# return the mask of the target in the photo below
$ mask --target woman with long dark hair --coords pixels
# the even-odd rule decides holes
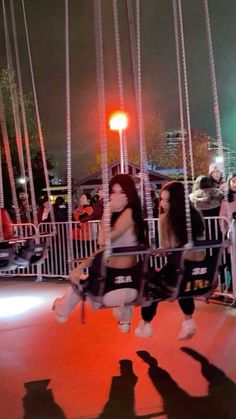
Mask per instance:
[[[219,216],[221,217],[220,226],[222,233],[223,237],[225,237],[227,233],[229,224],[231,223],[233,218],[236,214],[236,172],[231,172],[228,176],[226,183],[227,200],[222,200],[221,205]],[[232,271],[231,258],[236,256],[232,252],[232,247],[229,247],[226,253],[226,264],[231,277],[228,286],[228,291],[232,291]],[[225,217],[228,221],[228,224],[225,220]]]
[[[126,174],[119,174],[112,178],[109,185],[110,202],[111,222],[111,242],[113,248],[122,248],[136,246],[143,243],[145,239],[144,226],[140,201],[132,178]],[[132,255],[124,256],[111,256],[105,260],[106,270],[106,276],[105,291],[103,299],[103,304],[108,307],[114,307],[113,312],[118,321],[119,330],[123,333],[130,332],[130,322],[132,315],[132,307],[124,305],[134,302],[138,294],[137,288],[142,273],[139,265],[136,256]],[[81,299],[81,295],[73,285],[64,296],[56,300],[53,307],[57,318],[60,322],[66,321],[71,312]],[[70,274],[70,279],[73,283],[79,285],[81,270],[88,266],[87,261],[83,262],[75,269]],[[98,241],[101,247],[104,247],[105,228],[103,219],[102,218]]]
[[[175,248],[182,247],[188,242],[186,221],[185,196],[184,186],[181,182],[175,181],[165,184],[160,193],[160,210],[159,221],[160,243],[160,248]],[[186,339],[192,337],[196,331],[196,324],[192,317],[195,307],[194,298],[178,299],[180,307],[183,312],[185,317],[179,335],[179,339]],[[148,337],[153,335],[151,322],[156,313],[158,303],[157,301],[146,307],[142,307],[141,314],[143,318],[135,332],[136,335],[142,337]],[[202,238],[204,232],[204,223],[201,214],[190,204],[190,208],[192,232],[193,241]],[[203,251],[191,251],[191,250],[185,253],[185,259],[198,261],[203,260],[205,255]],[[157,281],[158,279],[158,272],[157,274]]]

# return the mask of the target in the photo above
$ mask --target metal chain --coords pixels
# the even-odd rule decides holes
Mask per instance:
[[[132,0],[126,0],[126,5],[128,18],[129,30],[130,47],[131,51],[131,55],[132,67],[133,75],[134,89],[136,106],[138,109],[138,91],[137,70],[137,45],[136,38],[137,40],[135,21],[134,11],[133,9]]]
[[[69,47],[70,43],[69,32],[69,1],[65,0],[65,63],[66,85],[66,130],[67,166],[67,196],[68,208],[67,206],[68,214],[69,229],[68,246],[68,257],[69,269],[73,268],[72,267],[73,251],[72,240],[71,241],[72,234],[72,173],[72,163],[71,140],[71,111],[70,88],[70,64]]]
[[[10,182],[12,194],[12,197],[15,213],[17,225],[21,223],[21,221],[18,202],[17,197],[15,184],[14,177],[12,161],[10,148],[8,135],[6,122],[4,108],[1,87],[0,90],[0,121],[2,133],[5,155]]]
[[[18,98],[16,87],[14,72],[13,67],[13,63],[11,47],[10,42],[9,31],[7,17],[5,5],[5,0],[2,0],[3,10],[4,24],[5,42],[6,46],[7,62],[9,77],[9,83],[11,99],[14,124],[15,131],[16,137],[16,144],[17,146],[21,178],[26,179],[24,156],[22,142],[21,126],[20,121]],[[23,185],[24,190],[26,193],[26,201],[27,205],[26,212],[27,218],[30,222],[29,204],[27,191],[27,186],[26,181]]]
[[[220,164],[222,173],[222,181],[224,182],[226,181],[225,168],[223,148],[223,144],[221,126],[220,114],[219,105],[217,84],[216,75],[214,55],[212,38],[211,31],[210,14],[209,16],[208,0],[203,0],[204,6],[205,18],[208,47],[209,60],[211,79],[213,99],[213,108],[215,121],[216,131],[216,137],[218,148],[218,155],[222,160]],[[227,188],[223,188],[224,196],[224,200],[226,201],[227,211],[228,218],[230,218],[230,212],[228,202],[228,195]]]
[[[122,61],[121,56],[120,39],[119,22],[117,0],[113,0],[113,8],[114,30],[115,37],[116,53],[117,69],[118,79],[118,86],[119,94],[120,108],[123,112],[124,110],[124,93],[123,82]],[[124,172],[128,174],[128,159],[127,142],[127,138],[126,131],[124,131],[123,134],[122,142],[124,161]]]
[[[186,139],[184,125],[183,97],[182,94],[181,70],[180,57],[180,49],[178,23],[178,15],[177,4],[176,0],[172,0],[173,10],[174,27],[175,37],[176,55],[177,63],[178,84],[179,100],[180,122],[181,134],[182,138],[181,139],[183,163],[184,181],[185,203],[186,226],[188,243],[192,243],[192,232],[191,219],[189,198],[188,185],[187,165],[186,146]]]
[[[103,214],[105,233],[105,248],[111,248],[110,223],[109,189],[108,163],[107,152],[107,140],[106,117],[105,92],[104,65],[103,38],[102,17],[102,13],[101,0],[94,0],[94,13],[95,35],[96,64],[97,83],[98,95],[99,126],[99,132],[101,149],[102,176],[104,195],[104,216]]]
[[[184,82],[185,98],[186,112],[187,120],[187,124],[188,138],[189,148],[190,164],[192,181],[194,182],[195,177],[194,174],[194,167],[193,156],[192,143],[191,122],[190,114],[189,97],[188,83],[187,70],[186,60],[185,47],[184,33],[183,22],[182,9],[181,0],[178,0],[179,18],[180,33],[182,52],[182,58],[183,74]]]
[[[214,55],[212,38],[211,31],[210,14],[209,16],[208,0],[203,0],[204,4],[205,20],[206,26],[206,30],[208,46],[209,61],[211,78],[213,99],[213,108],[215,121],[216,131],[216,136],[218,148],[218,155],[221,159],[220,163],[222,174],[222,181],[224,182],[226,181],[225,168],[223,148],[223,144],[221,126],[220,114],[219,105],[217,84],[216,75]],[[224,196],[224,200],[226,201],[227,213],[229,219],[230,217],[230,211],[228,203],[228,193],[227,188],[223,188]]]
[[[146,151],[144,129],[143,113],[142,100],[142,91],[141,58],[141,38],[140,15],[140,1],[136,0],[136,14],[137,36],[137,79],[138,95],[137,93],[138,105],[137,113],[138,121],[139,136],[140,154],[140,165],[141,171],[144,175],[143,179],[141,175],[141,183],[142,191],[144,185],[145,199],[145,206],[147,211],[149,231],[149,239],[150,245],[154,245],[155,239],[155,229],[154,225],[151,220],[153,216],[153,207],[151,197],[151,190],[149,178],[147,153]],[[144,199],[142,199],[142,204],[144,208]]]
[[[35,81],[32,61],[32,57],[30,43],[29,39],[27,22],[25,8],[24,4],[24,0],[22,0],[23,17],[24,21],[26,37],[27,45],[29,60],[31,78],[33,93],[34,101],[35,105],[36,117],[38,131],[40,147],[42,158],[46,188],[49,204],[50,202],[50,212],[52,223],[54,223],[55,219],[53,210],[50,199],[50,186],[48,172],[46,155],[45,148],[44,140],[42,131],[40,115],[38,102]]]
[[[37,225],[38,223],[35,194],[33,178],[31,158],[30,147],[29,136],[27,122],[25,106],[23,94],[23,88],[20,63],[19,52],[18,42],[16,28],[15,12],[14,8],[14,4],[13,0],[10,0],[12,21],[13,35],[14,43],[16,58],[17,76],[19,85],[19,96],[21,112],[23,126],[25,145],[27,165],[29,181],[32,209],[34,224]],[[27,197],[28,200],[28,194]]]

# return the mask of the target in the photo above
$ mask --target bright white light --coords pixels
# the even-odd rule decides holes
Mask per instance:
[[[221,156],[217,156],[215,159],[216,163],[223,163],[223,157]]]
[[[35,297],[20,296],[16,297],[12,297],[0,298],[0,318],[4,318],[16,316],[20,314],[24,313],[30,310],[35,307],[39,306],[43,302],[43,298]]]
[[[128,124],[128,118],[126,113],[119,111],[121,112],[116,112],[112,114],[109,121],[111,131],[112,130],[117,130],[119,131],[127,128]]]
[[[18,182],[21,184],[25,184],[26,182],[26,178],[24,177],[20,177],[19,179],[18,177]]]

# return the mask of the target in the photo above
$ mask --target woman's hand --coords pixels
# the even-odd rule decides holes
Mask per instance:
[[[128,203],[128,200],[126,195],[125,194],[121,194],[119,197],[111,195],[110,200],[110,211],[113,212],[120,212],[125,208]]]
[[[168,255],[170,253],[166,252],[163,248],[163,252],[160,248],[157,250],[158,249],[154,250],[153,251],[151,254],[153,257],[164,257]]]
[[[77,267],[71,271],[70,270],[69,277],[70,281],[77,285],[79,283],[81,274],[82,274],[80,266]]]
[[[92,260],[92,258],[87,258],[81,260],[76,268],[71,271],[70,272],[69,277],[72,283],[78,284],[80,280],[83,280],[87,278],[87,274],[86,276],[83,272],[83,270],[91,266]]]

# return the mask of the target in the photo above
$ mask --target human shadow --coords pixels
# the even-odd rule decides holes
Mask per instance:
[[[47,389],[50,379],[43,379],[45,380],[34,381],[23,383],[26,390],[26,393],[23,399],[24,414],[23,419],[67,419],[63,411],[60,407],[54,400],[53,394],[51,389]]]
[[[161,415],[160,413],[141,416],[137,416],[135,412],[135,388],[138,378],[133,371],[133,365],[132,361],[127,359],[119,360],[120,368],[120,376],[113,376],[110,389],[109,398],[108,402],[106,403],[102,412],[96,419],[137,419],[135,418],[144,419],[148,419],[152,417],[156,417]]]
[[[209,390],[208,395],[199,397],[192,396],[180,387],[167,371],[158,366],[157,360],[146,351],[138,351],[137,354],[143,361],[149,365],[148,374],[153,384],[163,399],[163,407],[165,414],[168,419],[208,419],[211,417],[215,419],[232,419],[236,417],[236,384],[226,376],[222,371],[193,349],[182,347],[183,351],[201,363],[201,370],[203,375],[209,383]]]

